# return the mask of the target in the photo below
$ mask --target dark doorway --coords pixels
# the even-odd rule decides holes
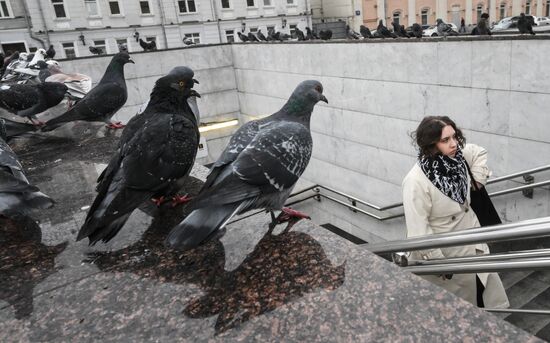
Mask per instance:
[[[9,51],[13,52],[17,51],[22,52],[27,52],[27,50],[24,43],[22,42],[18,43],[3,43],[1,44],[3,52],[6,53]]]

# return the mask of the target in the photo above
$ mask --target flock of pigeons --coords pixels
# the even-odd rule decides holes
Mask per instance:
[[[177,203],[189,202],[190,214],[172,230],[166,240],[167,246],[185,250],[193,248],[215,235],[235,215],[254,209],[262,208],[271,211],[272,225],[284,222],[292,222],[308,216],[283,206],[292,189],[308,164],[312,151],[312,140],[310,132],[310,118],[315,105],[320,101],[328,102],[320,82],[311,80],[301,82],[281,109],[272,115],[243,125],[233,136],[228,145],[214,164],[200,193],[193,199],[177,194],[194,163],[199,143],[199,114],[194,102],[201,95],[192,88],[198,83],[191,68],[178,66],[156,81],[145,110],[131,119],[125,127],[117,150],[98,179],[97,195],[77,236],[77,240],[88,238],[91,245],[99,241],[108,242],[119,232],[133,211],[145,201],[154,201],[158,206],[168,198]],[[127,98],[127,90],[124,75],[124,65],[133,62],[127,53],[121,51],[112,58],[101,81],[71,109],[44,124],[40,130],[48,131],[68,122],[77,120],[110,122],[110,117],[123,106]],[[31,208],[49,208],[55,202],[27,181],[17,157],[6,142],[9,137],[4,119],[0,121],[0,214],[8,217],[13,213],[28,214]],[[59,87],[59,95],[67,89],[62,83],[52,83],[51,87]],[[43,105],[44,99],[37,96],[37,102]],[[42,88],[36,87],[36,93],[45,92]],[[281,210],[280,216],[273,215],[275,210]],[[5,100],[0,91],[1,102]]]

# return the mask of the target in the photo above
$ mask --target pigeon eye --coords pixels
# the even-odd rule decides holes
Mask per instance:
[[[320,86],[316,86],[315,89],[317,91],[320,93],[322,93],[322,88]]]
[[[184,81],[179,81],[179,85],[180,87],[184,87],[185,85]]]

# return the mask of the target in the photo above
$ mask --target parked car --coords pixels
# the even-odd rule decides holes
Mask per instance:
[[[537,17],[535,22],[537,26],[545,26],[550,25],[550,18],[546,17]]]
[[[423,29],[423,36],[426,37],[434,37],[438,36],[437,27],[437,25],[432,25],[427,28],[428,29]],[[452,30],[458,33],[458,27],[453,23],[446,23],[451,26]]]
[[[491,28],[491,30],[496,31],[504,30],[513,29],[517,28],[517,21],[519,20],[520,16],[515,16],[513,17],[507,17],[502,19],[496,24]],[[526,17],[531,20],[534,26],[538,25],[538,20],[540,19],[535,16],[527,15]],[[549,24],[544,24],[547,25]]]
[[[412,26],[408,26],[406,29],[406,31],[408,34],[412,34]],[[431,25],[421,25],[421,27],[423,31],[429,28],[430,28]]]

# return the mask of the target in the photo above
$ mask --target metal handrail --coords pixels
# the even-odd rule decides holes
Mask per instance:
[[[404,267],[401,269],[418,275],[461,274],[480,273],[493,272],[516,271],[527,269],[530,270],[546,270],[550,269],[550,258],[536,258],[528,260],[518,259],[519,260],[499,261],[485,262],[465,263],[445,264],[422,266],[416,266]]]
[[[451,264],[458,263],[486,262],[493,261],[510,260],[532,258],[538,258],[545,257],[550,258],[550,249],[536,249],[538,250],[516,251],[504,253],[484,255],[468,256],[440,259],[420,260],[416,261],[414,260],[409,262],[408,266],[431,265]]]
[[[472,229],[462,231],[431,235],[419,236],[401,240],[377,243],[365,245],[368,250],[374,253],[386,253],[417,250],[438,248],[461,245],[511,240],[517,239],[550,236],[550,217],[544,217],[535,219]]]
[[[533,314],[538,315],[550,315],[550,310],[529,309],[513,309],[507,308],[509,309],[489,308],[483,308],[484,310],[488,312],[509,313]]]
[[[339,195],[346,198],[353,203],[358,203],[381,212],[384,211],[403,206],[402,202],[384,206],[380,206],[363,200],[332,188],[318,184],[314,185],[303,189],[290,195],[289,198],[294,197],[303,193],[313,190],[320,196],[343,205],[355,211],[362,213],[371,217],[383,221],[400,217],[405,215],[402,213],[386,216],[382,216],[363,210],[356,206],[348,204],[343,201],[337,199],[320,193],[319,189],[324,189],[328,191]],[[522,176],[540,172],[550,170],[550,165],[544,165],[538,167],[510,174],[488,180],[486,184],[492,184],[508,180]],[[540,187],[550,185],[550,180],[548,180],[516,187],[490,193],[489,196],[493,197]],[[311,197],[293,202],[293,204],[301,202],[311,198]]]

